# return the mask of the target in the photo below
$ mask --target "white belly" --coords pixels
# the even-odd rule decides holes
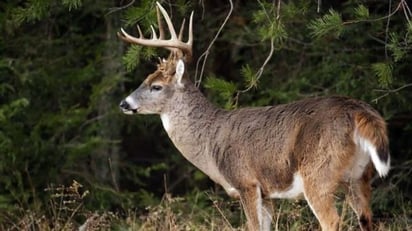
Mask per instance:
[[[295,173],[293,179],[293,181],[289,188],[284,191],[277,191],[273,192],[270,194],[270,198],[295,198],[300,196],[304,191],[304,187],[302,178],[299,173]]]

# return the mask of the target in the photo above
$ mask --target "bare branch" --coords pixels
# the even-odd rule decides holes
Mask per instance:
[[[321,6],[322,2],[323,1],[319,0],[317,2],[317,13],[320,13]]]
[[[388,59],[388,47],[389,31],[390,21],[391,17],[389,16],[388,16],[385,29],[385,59]],[[390,15],[392,4],[392,0],[389,0],[388,7],[388,13],[389,11],[388,15]]]
[[[372,100],[372,102],[377,103],[379,102],[377,101],[389,95],[390,94],[398,92],[404,89],[405,88],[412,87],[412,83],[407,83],[409,84],[406,84],[398,88],[394,89],[385,90],[377,89],[374,91],[384,92],[386,93]]]
[[[195,78],[195,86],[198,87],[200,86],[202,79],[206,62],[210,51],[215,42],[219,36],[224,27],[229,19],[233,11],[233,1],[231,0],[229,0],[230,5],[230,9],[224,21],[217,32],[215,36],[212,40],[207,48],[199,58],[196,65]],[[197,77],[200,63],[203,60],[201,68],[199,77]]]
[[[131,2],[125,5],[120,7],[116,7],[110,8],[108,14],[107,12],[105,16],[109,15],[118,11],[123,10],[131,6],[135,3],[135,0],[132,0]]]
[[[255,75],[255,82],[258,82],[262,75],[266,66],[272,57],[275,50],[274,42],[274,38],[272,37],[271,36],[270,43],[270,50],[265,60]],[[251,84],[247,88],[242,90],[238,90],[234,101],[234,104],[237,105],[240,94],[245,93],[250,90],[255,86]],[[263,5],[260,1],[258,1],[261,5],[262,7],[265,11],[265,13],[269,21],[271,21],[271,18],[267,12]],[[277,12],[278,16],[277,14],[276,20],[279,20],[280,18],[279,11],[278,11]],[[278,9],[279,10],[280,5],[278,5]]]

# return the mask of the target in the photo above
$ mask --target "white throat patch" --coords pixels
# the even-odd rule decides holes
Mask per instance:
[[[167,133],[170,129],[170,119],[168,115],[164,113],[163,112],[160,116],[163,126]]]

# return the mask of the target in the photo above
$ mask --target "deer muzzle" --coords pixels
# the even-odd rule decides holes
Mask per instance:
[[[133,114],[137,113],[137,107],[134,107],[134,105],[130,104],[127,99],[126,97],[126,99],[121,101],[119,105],[119,106],[123,113],[128,114]]]

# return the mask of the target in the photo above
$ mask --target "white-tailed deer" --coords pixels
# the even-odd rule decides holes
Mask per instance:
[[[167,13],[157,2],[159,30],[159,38],[152,27],[152,39],[145,39],[139,28],[139,37],[132,37],[122,29],[118,36],[126,42],[147,46],[168,48],[171,52],[167,60],[161,60],[156,71],[149,75],[139,87],[119,104],[125,114],[158,114],[169,137],[185,158],[223,187],[230,196],[240,198],[250,230],[269,230],[272,216],[271,208],[267,204],[269,198],[294,198],[302,195],[320,223],[322,230],[337,230],[340,218],[335,207],[335,192],[342,187],[351,206],[357,215],[362,230],[372,230],[372,215],[369,203],[371,195],[371,179],[375,168],[381,177],[388,174],[390,159],[385,121],[370,105],[357,100],[339,96],[307,99],[287,104],[263,107],[245,108],[229,111],[218,108],[211,104],[194,85],[190,80],[185,69],[192,57],[193,32],[192,28],[193,12],[190,16],[188,42],[182,42],[184,22],[178,36]],[[166,40],[159,9],[167,25],[172,38]]]

